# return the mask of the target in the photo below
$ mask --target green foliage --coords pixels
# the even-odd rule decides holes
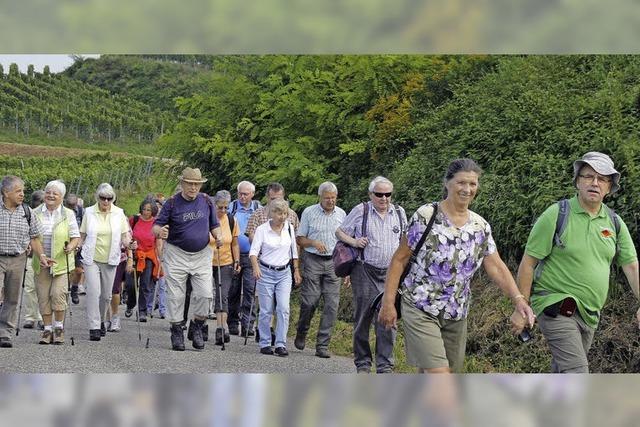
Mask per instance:
[[[640,152],[638,141],[638,114],[637,101],[640,88],[640,59],[636,56],[571,56],[557,57],[536,56],[501,58],[495,72],[484,75],[478,82],[462,82],[455,86],[454,97],[441,107],[426,114],[413,126],[407,129],[405,136],[417,146],[393,171],[392,178],[398,188],[398,197],[410,211],[422,204],[439,197],[446,165],[456,157],[470,157],[478,161],[485,171],[474,209],[489,220],[502,253],[508,257],[519,258],[532,224],[540,213],[553,201],[573,195],[571,162],[588,151],[597,150],[611,154],[623,176],[621,191],[610,198],[609,203],[627,222],[633,236],[637,236],[636,221],[639,201],[630,195],[635,183],[640,183],[636,161]]]
[[[171,115],[154,111],[144,104],[120,95],[112,95],[106,91],[60,75],[48,75],[46,69],[43,75],[39,74],[21,75],[13,65],[8,77],[0,80],[0,125],[14,129],[16,133],[21,132],[29,136],[32,132],[43,134],[74,135],[92,142],[100,141],[147,142],[155,140],[171,122]]]
[[[175,98],[189,96],[199,92],[203,92],[205,88],[204,80],[210,68],[202,65],[204,61],[210,61],[212,57],[201,55],[103,55],[98,58],[87,58],[79,57],[75,58],[74,64],[64,71],[64,75],[101,88],[111,93],[122,95],[136,100],[149,106],[154,110],[176,112]]]

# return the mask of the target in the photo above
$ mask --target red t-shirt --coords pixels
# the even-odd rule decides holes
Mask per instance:
[[[155,219],[145,220],[140,216],[134,228],[133,217],[128,218],[133,231],[133,237],[138,243],[138,248],[143,251],[147,251],[152,250],[155,246],[155,237],[152,231]]]

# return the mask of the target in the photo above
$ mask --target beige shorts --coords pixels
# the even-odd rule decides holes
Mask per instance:
[[[452,372],[461,372],[463,368],[467,335],[467,319],[457,320],[445,320],[443,311],[436,317],[417,308],[405,298],[402,298],[402,313],[407,361],[410,365],[425,369],[449,367]]]

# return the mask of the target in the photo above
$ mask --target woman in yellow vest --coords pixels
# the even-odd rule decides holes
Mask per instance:
[[[54,266],[47,268],[41,268],[38,260],[34,260],[33,266],[36,279],[36,289],[39,307],[44,323],[44,329],[39,344],[64,344],[64,327],[65,311],[67,307],[67,298],[68,284],[65,278],[66,272],[75,270],[74,255],[80,236],[78,225],[73,211],[62,206],[66,190],[65,184],[57,179],[46,184],[44,203],[33,211],[43,225],[44,230],[41,239],[44,253],[55,261]]]

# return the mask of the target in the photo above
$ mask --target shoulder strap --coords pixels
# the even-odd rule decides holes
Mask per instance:
[[[237,210],[237,205],[238,201],[236,200],[234,200],[231,204],[231,209],[230,214],[234,216]]]
[[[403,271],[399,284],[398,292],[402,294],[401,289],[404,279],[408,274],[418,255],[421,249],[430,233],[436,218],[438,210],[438,204],[439,203],[435,202],[432,204],[433,208],[433,212],[421,237],[416,246],[414,250],[412,250],[411,256]]]
[[[568,199],[563,199],[558,202],[559,208],[553,240],[553,244],[562,248],[564,248],[564,244],[561,239],[562,234],[566,228],[568,217],[570,210],[570,205]]]
[[[395,211],[399,221],[400,227],[399,240],[401,240],[403,235],[402,231],[404,227],[404,223],[402,219],[402,216],[400,215],[399,208],[397,205],[393,205],[393,207]]]
[[[258,201],[256,200],[252,200],[252,206],[254,212],[256,210],[259,209],[260,205]]]
[[[227,213],[228,223],[229,221],[229,227],[232,238],[233,238],[233,231],[235,223],[235,220],[233,214],[229,213]]]
[[[369,206],[367,202],[363,202],[363,208],[362,227],[361,226],[362,233],[362,237],[367,237],[367,224],[368,220]]]
[[[22,205],[25,215],[25,217],[29,226],[30,228],[31,226],[31,210],[29,206],[25,203],[23,201]]]
[[[606,209],[611,221],[614,225],[616,236],[616,244],[615,242],[616,248],[615,257],[617,257],[620,251],[619,244],[619,235],[621,227],[620,223],[620,219],[616,212],[612,209],[610,208],[606,205],[604,205]]]

